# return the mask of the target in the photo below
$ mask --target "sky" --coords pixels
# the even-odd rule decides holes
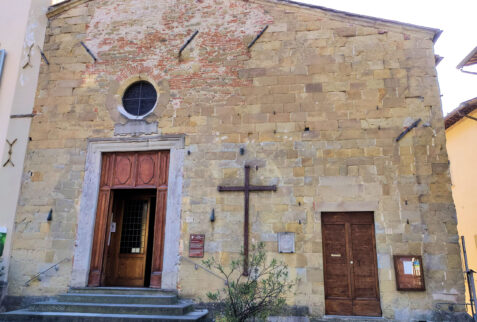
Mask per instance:
[[[475,16],[477,9],[477,0],[447,0],[443,1],[427,0],[316,0],[294,0],[350,12],[425,26],[440,29],[444,31],[436,43],[434,52],[444,58],[437,68],[442,98],[442,104],[444,115],[456,108],[461,103],[477,96],[477,75],[464,74],[455,68],[470,52],[477,44],[477,20]],[[477,67],[467,69],[477,71]],[[57,0],[52,0],[52,2],[60,2]]]
[[[477,0],[448,0],[444,1],[426,0],[401,0],[397,1],[373,0],[299,0],[302,2],[350,12],[425,26],[443,30],[442,34],[435,44],[435,54],[445,57],[437,68],[442,100],[442,104],[444,115],[456,108],[461,103],[477,96],[477,75],[465,74],[455,68],[477,45],[477,20],[475,16],[477,9]],[[477,71],[477,68],[468,68],[466,70]]]

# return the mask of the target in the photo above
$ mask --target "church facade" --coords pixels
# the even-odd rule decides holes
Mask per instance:
[[[441,31],[285,1],[253,0],[142,1],[138,0],[70,0],[50,8],[44,51],[50,63],[41,69],[15,225],[8,276],[9,296],[55,295],[70,287],[131,286],[177,289],[181,295],[204,300],[206,292],[223,287],[223,282],[199,267],[202,258],[216,257],[226,264],[249,243],[265,242],[268,256],[286,262],[292,278],[300,278],[294,293],[289,295],[288,305],[307,309],[309,316],[338,315],[380,316],[396,320],[431,319],[442,302],[447,307],[464,302],[464,288],[454,206],[451,193],[442,114],[433,45]],[[48,266],[61,262],[60,269],[26,285],[25,281]],[[246,211],[249,225],[244,226]]]

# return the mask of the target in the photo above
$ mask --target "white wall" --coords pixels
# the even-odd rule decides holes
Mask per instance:
[[[0,265],[5,267],[5,273],[0,280],[7,281],[12,232],[14,225],[14,220],[21,184],[25,154],[28,142],[31,118],[17,118],[11,119],[9,115],[20,114],[32,114],[41,60],[39,48],[43,46],[47,21],[46,12],[51,0],[0,0],[0,49],[6,49],[7,54],[4,67],[4,71],[0,85],[0,157],[0,227],[7,227],[7,239]],[[8,165],[3,168],[3,165],[8,158],[8,145],[5,140],[11,141],[18,139],[12,150],[12,161],[15,166]],[[28,61],[28,52],[30,52],[30,65],[23,67]],[[33,44],[31,53],[29,48]]]
[[[16,1],[0,0],[0,49],[6,49],[7,54],[0,85],[0,155],[2,155],[6,146],[5,140],[7,134],[9,119],[15,94],[16,86],[20,69],[20,62],[24,45],[24,38],[31,0],[20,0]]]

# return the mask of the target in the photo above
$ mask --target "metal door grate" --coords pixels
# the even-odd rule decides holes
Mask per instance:
[[[144,200],[126,200],[125,203],[123,216],[121,237],[120,246],[120,253],[125,254],[140,254],[144,253],[146,232],[146,227],[148,207],[148,201]]]

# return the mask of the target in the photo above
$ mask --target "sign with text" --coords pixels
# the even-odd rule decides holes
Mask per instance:
[[[205,234],[190,234],[189,251],[189,257],[196,258],[204,258],[204,254]]]
[[[394,265],[396,280],[396,284],[397,290],[404,291],[425,291],[424,274],[421,256],[413,255],[406,256],[402,255],[394,255]]]

